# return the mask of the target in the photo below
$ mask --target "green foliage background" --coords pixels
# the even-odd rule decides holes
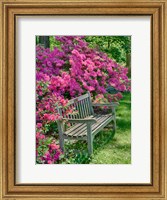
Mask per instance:
[[[108,54],[109,57],[113,59],[117,62],[121,64],[126,65],[126,55],[131,53],[131,37],[129,36],[89,36],[85,37],[85,39],[89,44],[90,47],[95,48]]]

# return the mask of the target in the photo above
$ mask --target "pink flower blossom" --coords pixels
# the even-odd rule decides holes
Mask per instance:
[[[37,128],[41,128],[42,127],[42,123],[37,123]]]
[[[50,146],[52,150],[59,149],[61,147],[58,145],[54,144],[50,144]]]
[[[46,162],[49,164],[53,164],[53,161],[49,160]]]

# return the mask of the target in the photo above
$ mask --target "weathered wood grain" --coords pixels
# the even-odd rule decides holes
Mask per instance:
[[[69,105],[65,108],[58,106],[57,107],[58,113],[62,116],[64,121],[58,121],[58,126],[60,145],[61,148],[64,152],[64,139],[70,139],[72,138],[76,140],[81,138],[83,136],[83,140],[87,140],[88,146],[88,151],[90,155],[93,153],[93,139],[95,135],[99,132],[112,121],[114,125],[113,125],[112,129],[115,133],[116,127],[115,107],[119,104],[116,103],[106,104],[105,105],[112,108],[112,114],[106,115],[97,115],[93,114],[95,113],[92,106],[93,104],[91,100],[91,97],[89,92],[86,94],[70,100],[68,104]],[[77,109],[74,109],[79,112],[77,114],[73,114],[65,115],[65,109],[71,108],[71,106]],[[62,124],[66,121],[72,124],[73,125],[66,130],[63,128],[66,127]],[[105,104],[97,104],[94,106],[105,106],[103,105]],[[82,110],[81,108],[82,105]]]

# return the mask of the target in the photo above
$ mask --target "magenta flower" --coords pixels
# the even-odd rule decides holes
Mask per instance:
[[[42,123],[37,123],[37,128],[41,128],[42,127]]]
[[[54,144],[50,144],[50,148],[53,150],[59,149],[61,147],[58,145]]]

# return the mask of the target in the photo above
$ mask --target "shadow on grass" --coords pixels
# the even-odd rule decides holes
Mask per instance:
[[[131,144],[129,143],[125,144],[117,144],[115,145],[116,149],[121,150],[125,150],[123,149],[129,150],[127,149],[131,150]]]
[[[95,137],[93,145],[94,145],[94,152],[95,154],[97,149],[98,150],[105,147],[105,145],[106,145],[112,141],[113,141],[113,138],[115,134],[112,130],[108,131],[102,131]]]
[[[127,119],[121,119],[123,118],[117,120],[117,125],[119,129],[119,130],[124,131],[131,129],[131,121]],[[124,133],[123,131],[122,133]]]

